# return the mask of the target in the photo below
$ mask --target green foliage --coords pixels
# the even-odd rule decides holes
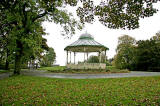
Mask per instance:
[[[113,79],[115,78],[105,79],[65,79],[45,78],[39,77],[19,76],[15,76],[17,77],[13,77],[2,80],[0,80],[0,104],[5,105],[84,105],[133,105],[131,106],[140,105],[159,105],[160,103],[160,94],[159,96],[160,88],[160,78],[159,76],[155,77],[146,77],[124,78],[119,78]]]
[[[49,49],[43,56],[43,57],[40,62],[40,64],[43,68],[43,66],[48,67],[52,66],[55,61],[56,57],[56,55],[53,48],[49,48]]]
[[[87,62],[90,63],[99,63],[99,57],[97,56],[90,56]]]
[[[112,66],[112,64],[108,61],[106,61],[106,66]]]
[[[88,60],[87,62],[90,63],[99,63],[100,61],[99,59],[101,58],[101,63],[104,63],[107,61],[107,56],[105,56],[105,55],[102,51],[101,55],[100,57],[100,53],[99,56],[95,56],[91,55]],[[106,63],[106,64],[110,64],[108,63]]]
[[[37,69],[40,70],[44,70],[52,72],[60,72],[64,71],[66,67],[64,66],[55,66],[51,67],[41,67]]]
[[[24,69],[28,69],[28,64],[27,63],[23,63],[22,65],[21,63],[21,68]],[[14,68],[14,64],[10,64],[9,67],[9,69],[13,70]]]
[[[155,40],[151,40],[153,39],[149,40],[143,41],[138,41],[138,45],[136,55],[135,54],[136,60],[135,69],[133,70],[137,70],[152,71],[160,71],[160,60],[159,62],[160,56],[160,45],[159,45],[160,43]]]
[[[3,73],[7,73],[12,71],[10,70],[1,70],[0,68],[0,74]]]
[[[159,62],[160,56],[160,36],[159,32],[155,34],[157,35],[155,36],[154,36],[149,40],[141,40],[137,42],[136,46],[135,47],[132,39],[132,43],[127,43],[125,42],[130,42],[129,39],[124,39],[125,43],[120,43],[117,48],[117,52],[118,51],[114,59],[114,63],[116,67],[122,69],[126,69],[126,68],[131,70],[142,71],[158,71],[159,73],[160,67],[160,60]]]
[[[101,59],[101,63],[105,63],[106,62],[109,61],[107,60],[107,57],[104,52],[103,52],[99,55]],[[100,55],[101,55],[101,56]]]
[[[140,18],[149,17],[156,13],[157,11],[153,6],[153,4],[158,2],[158,0],[150,1],[142,0],[138,1],[132,0],[117,0],[101,1],[99,5],[94,5],[93,1],[89,0],[80,0],[82,7],[77,8],[77,14],[80,18],[81,23],[80,23],[74,19],[71,13],[69,13],[65,10],[66,6],[75,6],[79,3],[77,0],[2,0],[0,4],[0,42],[8,42],[2,45],[4,46],[0,48],[3,52],[3,57],[5,57],[7,65],[10,60],[9,58],[14,59],[15,65],[15,69],[14,74],[20,74],[21,64],[25,62],[40,56],[43,48],[41,48],[43,44],[43,39],[42,35],[45,35],[44,30],[41,25],[43,21],[53,21],[54,23],[59,24],[63,27],[65,34],[74,34],[76,29],[82,29],[84,22],[88,22],[92,23],[94,20],[94,16],[98,16],[100,22],[106,26],[110,28],[123,28],[134,29],[139,27],[139,22],[138,22]],[[8,50],[7,57],[4,56]]]
[[[21,64],[27,61],[33,60],[38,57],[40,57],[40,55],[46,47],[45,41],[42,35],[45,35],[44,30],[41,25],[43,21],[53,21],[56,23],[61,25],[66,33],[67,34],[74,34],[75,32],[75,28],[81,29],[81,24],[76,21],[71,14],[64,10],[64,4],[67,5],[75,6],[77,2],[73,1],[67,1],[69,0],[64,1],[58,0],[59,1],[47,0],[26,0],[13,0],[7,1],[3,0],[0,4],[0,15],[1,13],[0,20],[0,41],[9,42],[1,48],[5,53],[5,47],[6,45],[9,50],[10,54],[11,57],[12,55],[15,60],[15,69],[14,73],[19,75],[21,67]]]
[[[114,66],[107,66],[106,69],[108,72],[115,73],[128,73],[129,71],[130,70],[124,69],[119,69]]]
[[[5,65],[4,62],[0,62],[0,69],[5,69]]]
[[[159,32],[149,40],[141,40],[137,42],[137,47],[133,50],[135,51],[134,53],[133,60],[135,61],[134,64],[132,64],[130,68],[133,70],[138,70],[142,71],[140,70],[147,71],[158,71],[159,73],[160,69],[160,60],[159,62],[160,54],[160,39],[159,35],[160,36]]]
[[[118,28],[129,29],[134,29],[139,27],[139,19],[142,18],[153,16],[157,11],[156,7],[155,9],[153,5],[153,4],[159,2],[159,0],[121,0],[106,0],[102,1],[97,5],[94,4],[94,1],[90,0],[84,0],[82,6],[78,8],[77,12],[79,17],[80,17],[81,22],[88,22],[92,23],[95,19],[95,16],[97,16],[100,22],[109,28],[118,29]]]
[[[129,69],[131,64],[135,63],[134,62],[134,59],[133,58],[135,54],[134,55],[134,50],[136,41],[135,39],[127,35],[125,35],[118,38],[118,45],[116,50],[117,52],[116,56],[114,58],[114,64],[117,68],[124,69]]]

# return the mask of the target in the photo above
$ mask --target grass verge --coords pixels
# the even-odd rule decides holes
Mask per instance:
[[[0,105],[132,105],[156,105],[158,106],[160,103],[160,76],[152,77],[139,77],[131,78],[101,79],[59,79],[45,78],[39,77],[19,76],[14,76],[16,77],[11,77],[6,79],[0,80]]]

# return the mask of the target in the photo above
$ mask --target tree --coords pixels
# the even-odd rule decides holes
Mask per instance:
[[[101,54],[101,56],[99,54],[99,60],[101,58],[101,63],[106,63],[107,61],[107,57],[103,51]]]
[[[49,48],[49,49],[44,55],[40,63],[41,66],[45,66],[49,67],[52,66],[55,61],[56,57],[56,53],[55,53],[53,48]]]
[[[158,44],[160,40],[160,31],[156,33],[156,35],[151,38],[151,40],[155,40]]]
[[[136,60],[135,68],[134,70],[152,71],[159,71],[160,69],[160,60],[159,62],[160,56],[160,43],[159,34],[156,34],[156,36],[154,36],[149,40],[142,40],[138,41],[137,51],[136,51],[137,53],[135,54]]]
[[[5,34],[4,32],[2,36],[1,34],[0,41],[0,62],[1,60],[0,65],[4,66],[3,65],[5,66],[1,68],[4,68],[2,69],[8,70],[9,68],[9,62],[11,62],[13,58],[12,54],[11,56],[12,52],[11,54],[12,50],[13,49],[9,46],[13,43],[11,42],[10,41],[11,38],[9,37],[7,31]]]
[[[118,38],[118,43],[117,50],[116,48],[117,53],[114,59],[115,66],[118,68],[125,69],[123,68],[127,68],[129,69],[131,64],[135,63],[134,62],[133,60],[135,59],[133,59],[134,55],[134,51],[136,40],[133,38],[127,35],[124,35]]]
[[[101,23],[109,28],[118,29],[116,28],[130,29],[134,29],[139,27],[139,22],[138,22],[140,18],[149,17],[154,15],[158,10],[155,8],[154,8],[153,4],[159,2],[159,0],[105,0],[100,2],[100,4],[96,5],[93,4],[95,3],[91,0],[83,0],[83,4],[81,8],[80,6],[77,11],[78,15],[80,18],[81,22],[88,22],[92,23],[94,20],[96,15]]]
[[[41,26],[41,24],[44,20],[53,21],[58,24],[61,24],[65,31],[72,34],[75,32],[75,27],[82,28],[77,23],[71,16],[71,14],[69,14],[65,11],[64,10],[60,8],[58,8],[63,6],[63,4],[75,5],[77,1],[67,2],[69,1],[53,0],[41,0],[43,1],[37,0],[24,0],[26,1],[20,0],[9,0],[11,1],[6,0],[2,0],[0,4],[0,14],[3,14],[0,18],[2,20],[0,25],[1,31],[0,35],[2,35],[7,32],[9,33],[8,34],[9,38],[13,38],[8,42],[12,42],[11,47],[13,48],[12,52],[15,58],[15,65],[14,74],[20,74],[21,64],[31,55],[33,55],[40,51],[40,46],[42,42],[42,37],[44,29]],[[10,25],[11,27],[9,31],[8,32],[9,27]]]
[[[0,11],[1,14],[0,19],[0,52],[1,58],[0,62],[1,60],[0,64],[2,64],[0,65],[5,64],[5,68],[3,67],[4,69],[8,70],[9,68],[9,61],[11,61],[10,56],[12,50],[10,50],[10,48],[9,44],[11,44],[10,39],[11,39],[9,35],[9,33],[13,27],[9,24],[11,23],[4,21],[6,20],[3,20],[7,18],[4,11]]]
[[[88,60],[88,63],[99,63],[99,57],[97,56],[90,56]]]
[[[37,51],[37,52],[33,54],[33,51],[32,53],[31,51],[32,54],[27,55],[29,56],[29,58],[27,62],[28,66],[29,64],[30,69],[35,68],[39,67],[38,66],[38,64],[43,58],[43,56],[44,52],[48,52],[49,50],[49,48],[47,44],[47,39],[43,38],[42,37],[42,41],[39,46],[41,49],[38,49],[41,51]]]
[[[12,44],[9,44],[8,48],[12,50],[9,50],[13,55],[15,59],[15,65],[14,74],[20,74],[21,65],[25,60],[24,58],[28,57],[26,50],[27,51],[31,52],[28,54],[33,54],[38,51],[38,50],[40,46],[37,46],[38,41],[42,42],[42,38],[40,36],[36,39],[37,41],[33,40],[35,34],[36,35],[35,31],[39,30],[36,28],[37,24],[39,29],[40,27],[42,22],[47,20],[50,21],[54,21],[54,23],[61,24],[67,34],[71,33],[72,34],[76,33],[75,32],[75,28],[81,29],[83,27],[82,26],[79,22],[79,25],[76,20],[72,17],[72,15],[65,10],[65,6],[68,5],[72,6],[76,6],[78,1],[76,0],[1,0],[0,7],[0,15],[1,13],[0,20],[0,35],[6,35],[6,32],[9,37],[7,38],[12,38],[8,41]],[[89,0],[80,0],[82,4],[83,7],[79,7],[77,10],[77,14],[80,18],[81,23],[89,22],[91,22],[90,23],[94,21],[94,16],[98,16],[100,22],[106,26],[110,28],[123,28],[134,29],[139,27],[138,19],[151,16],[157,12],[157,10],[153,7],[153,3],[157,3],[159,1],[157,0],[152,1],[140,0],[136,0],[138,1],[132,0],[113,0],[103,1],[98,5],[94,5],[93,1]],[[43,28],[40,29],[43,30]],[[32,50],[29,49],[32,48]]]

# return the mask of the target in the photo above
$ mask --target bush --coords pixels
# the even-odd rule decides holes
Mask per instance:
[[[3,63],[0,64],[0,69],[5,69],[5,64]]]
[[[23,69],[28,69],[28,65],[26,64],[22,64],[21,67]],[[14,67],[14,64],[10,64],[9,67],[9,69],[14,69],[15,65]]]
[[[160,67],[149,67],[149,70],[148,71],[160,72]]]

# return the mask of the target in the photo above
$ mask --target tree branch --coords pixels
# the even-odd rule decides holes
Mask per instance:
[[[44,17],[48,12],[46,11],[43,13],[36,16],[38,17],[33,18],[32,21],[33,22],[40,18]]]
[[[22,10],[22,13],[24,17],[23,20],[23,24],[25,28],[27,21],[27,15],[25,14],[27,14],[25,10],[27,3],[25,1],[25,5],[24,3]]]
[[[49,12],[53,13],[55,11],[55,7],[52,7],[56,4],[52,4],[52,6],[47,8],[44,13],[38,15],[32,19],[32,23],[33,22],[38,19],[43,17],[49,13]]]

